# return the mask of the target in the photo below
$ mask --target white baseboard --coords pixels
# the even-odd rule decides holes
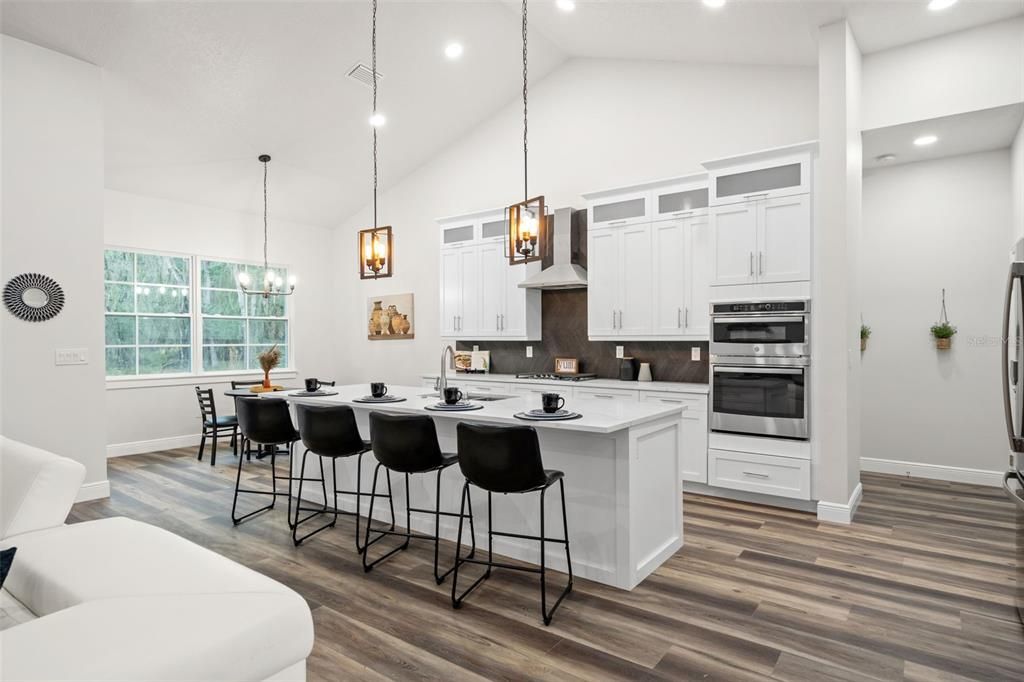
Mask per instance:
[[[83,502],[96,499],[105,498],[110,496],[110,485],[109,480],[104,480],[82,485],[79,492],[76,497],[76,502]]]
[[[893,460],[861,457],[861,471],[908,476],[997,487],[1002,485],[1003,472],[987,470],[939,465]]]
[[[849,525],[862,498],[862,486],[859,481],[846,504],[834,503],[822,501],[818,502],[817,509],[817,516],[818,520],[828,522]]]
[[[188,447],[198,447],[201,438],[200,434],[195,434],[147,440],[112,444],[107,444],[107,458],[117,457],[154,452],[164,450]]]

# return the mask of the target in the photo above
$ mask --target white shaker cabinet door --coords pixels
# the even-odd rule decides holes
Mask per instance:
[[[710,289],[712,269],[711,264],[711,238],[709,218],[706,214],[686,219],[684,224],[686,232],[686,263],[688,275],[687,303],[684,316],[686,334],[692,336],[696,335],[706,337],[710,331]]]
[[[621,256],[620,247],[620,231],[616,229],[591,230],[588,251],[588,286],[587,297],[589,328],[589,336],[609,336],[618,334],[618,283]]]
[[[479,288],[480,256],[478,247],[467,247],[460,250],[461,288],[462,305],[458,325],[458,336],[465,338],[472,338],[480,335],[481,299]]]
[[[651,259],[651,224],[641,224],[621,228],[620,280],[620,302],[618,308],[618,333],[626,336],[651,334],[653,326],[653,309]]]
[[[800,195],[762,200],[759,236],[760,250],[758,254],[756,266],[759,282],[789,282],[810,280],[811,244],[811,214],[810,195]]]
[[[480,315],[478,329],[482,337],[492,337],[500,335],[502,317],[505,313],[505,277],[508,264],[504,256],[503,241],[491,241],[479,245],[479,264],[480,268],[479,283]]]
[[[712,272],[712,286],[719,286],[751,283],[755,281],[755,260],[758,249],[758,208],[756,200],[747,202],[714,207],[711,212]]]
[[[458,333],[458,320],[461,315],[462,301],[462,281],[461,256],[464,249],[460,248],[446,248],[441,250],[440,260],[441,282],[440,327],[442,337],[456,337]]]
[[[686,236],[684,220],[656,221],[652,226],[652,254],[653,270],[653,334],[663,336],[676,336],[684,334],[687,314],[687,282],[689,269],[685,260],[686,252],[685,244]]]

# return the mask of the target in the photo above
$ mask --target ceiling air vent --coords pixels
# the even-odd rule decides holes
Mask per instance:
[[[357,63],[348,71],[347,76],[357,81],[367,87],[372,88],[373,80],[372,70],[368,65],[361,63]],[[384,77],[377,71],[377,79],[379,80]]]

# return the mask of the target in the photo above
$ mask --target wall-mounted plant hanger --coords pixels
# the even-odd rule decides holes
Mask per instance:
[[[861,352],[866,351],[868,339],[872,333],[871,327],[863,323],[863,317],[862,322],[860,329],[860,346]]]
[[[931,326],[930,331],[935,340],[936,348],[940,350],[950,350],[952,337],[957,333],[957,328],[950,324],[947,313],[945,298],[945,290],[943,287],[942,292],[942,299],[940,317],[939,321]]]

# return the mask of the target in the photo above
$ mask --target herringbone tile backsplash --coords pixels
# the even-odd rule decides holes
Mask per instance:
[[[626,356],[634,356],[638,362],[650,362],[654,380],[704,383],[708,382],[708,345],[706,341],[653,342],[647,341],[593,342],[588,339],[587,306],[587,289],[555,290],[542,292],[542,341],[526,342],[498,341],[458,341],[458,350],[471,350],[474,344],[491,353],[491,372],[505,374],[554,371],[554,357],[574,357],[580,360],[581,372],[594,373],[603,378],[618,378],[620,362],[615,356],[615,345],[624,345]],[[691,361],[691,347],[701,347],[701,361]],[[533,358],[525,358],[526,345],[533,345]]]

